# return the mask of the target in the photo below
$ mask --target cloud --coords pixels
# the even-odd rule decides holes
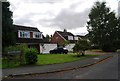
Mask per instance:
[[[14,24],[25,25],[31,26],[35,26],[34,22],[35,23],[31,18],[36,14],[34,13],[30,13],[25,15],[21,17],[19,17],[14,19]]]
[[[60,27],[62,29],[67,28],[68,29],[72,29],[80,27],[84,27],[85,23],[86,24],[88,17],[88,15],[90,11],[90,9],[86,9],[85,11],[80,13],[76,13],[71,11],[63,10],[53,21],[54,24],[53,25]]]
[[[119,0],[118,7],[118,15],[120,18],[120,2]]]
[[[32,21],[25,18],[20,18],[19,20],[15,20],[17,21],[13,24],[17,24],[16,23],[20,25],[27,25],[31,26],[32,25]],[[20,19],[21,19],[21,20],[20,21]],[[29,23],[29,24],[28,25],[28,23]]]
[[[51,29],[51,33],[56,29],[62,30],[65,29],[65,28],[70,30],[75,33],[78,33],[83,30],[82,28],[84,28],[85,31],[81,33],[83,33],[87,31],[87,29],[86,31],[85,26],[88,18],[88,15],[92,6],[96,0],[7,0],[9,1],[11,5],[10,8],[13,12],[13,20],[14,24],[26,25],[31,26],[38,26],[43,32],[48,33],[50,32],[49,29]],[[112,10],[116,10],[117,8],[117,4],[118,4],[117,0],[106,0],[108,6],[112,8]],[[103,0],[98,0],[101,1],[105,1]],[[48,28],[48,31],[47,29]],[[82,29],[79,29],[80,28]]]
[[[20,0],[26,3],[55,3],[62,2],[64,0]]]
[[[60,28],[64,26],[69,28],[74,26],[75,28],[75,26],[79,26],[80,25],[81,27],[84,23],[81,26],[80,23],[75,22],[78,21],[79,21],[82,23],[84,21],[85,23],[85,20],[84,19],[87,17],[84,15],[84,9],[86,8],[81,8],[80,10],[80,7],[83,7],[85,2],[84,0],[60,0],[62,1],[58,0],[52,0],[53,3],[54,1],[54,4],[52,4],[51,5],[51,0],[21,0],[23,1],[18,0],[16,1],[10,0],[12,4],[11,5],[12,10],[14,11],[13,15],[14,23],[22,24],[22,23],[24,24],[30,22],[32,20],[33,22],[31,23],[36,24],[40,24],[44,27],[57,26],[59,27],[60,25]],[[81,17],[84,20],[80,21]],[[84,4],[83,6],[79,6],[79,5],[83,4]],[[80,13],[80,11],[83,11],[83,13]],[[22,19],[23,17],[23,21],[21,21]],[[71,19],[71,21],[67,21],[69,20]],[[69,26],[69,22],[71,23]],[[29,17],[26,16],[30,15],[29,16]],[[84,18],[82,16],[85,16]],[[42,3],[39,2],[44,2]],[[78,18],[79,16],[80,18]],[[34,21],[35,23],[33,23]],[[57,2],[59,3],[56,3]],[[64,19],[61,19],[62,18]]]
[[[48,11],[47,13],[43,13],[45,14],[40,16],[43,18],[40,18],[37,23],[38,23],[44,27],[51,27],[53,28],[58,27],[62,29],[66,28],[69,29],[73,29],[79,27],[83,27],[85,25],[88,18],[88,14],[90,10],[90,8],[86,7],[85,9],[84,7],[84,11],[82,8],[82,12],[80,8],[79,9],[76,7],[80,7],[79,5],[83,4],[82,1],[76,0],[78,2],[70,3],[71,2],[67,3],[65,2],[67,5],[68,6],[61,4],[58,5],[55,4],[54,7],[57,7],[53,9],[50,9],[53,11]],[[52,12],[55,12],[54,9],[57,10],[55,9],[58,8],[58,12],[60,12],[56,14]],[[62,5],[63,5],[62,7],[64,8],[61,8],[61,5]],[[39,16],[35,16],[37,17],[39,18]],[[77,13],[76,11],[77,9]]]

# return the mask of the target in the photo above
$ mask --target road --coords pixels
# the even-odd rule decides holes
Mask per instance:
[[[106,60],[97,64],[87,67],[83,68],[81,68],[73,70],[60,72],[54,73],[43,74],[37,75],[25,76],[23,77],[24,76],[20,77],[13,77],[16,78],[33,79],[118,79],[118,65],[120,65],[120,62],[118,62],[118,58],[120,57],[118,54],[115,54],[113,57]]]

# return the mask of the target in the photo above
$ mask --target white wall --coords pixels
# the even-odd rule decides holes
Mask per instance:
[[[49,53],[49,51],[57,47],[57,44],[44,44],[43,48],[40,44],[40,53],[46,54],[44,53]]]
[[[44,44],[44,46],[43,48],[40,44],[40,53],[47,54],[45,53],[49,53],[49,51],[57,47],[57,44]],[[73,49],[72,48],[76,45],[74,44],[69,44],[66,46],[64,47],[68,49],[68,51],[73,51]]]
[[[64,47],[68,49],[68,51],[73,51],[73,49],[72,48],[76,45],[74,44],[69,44],[66,46]]]

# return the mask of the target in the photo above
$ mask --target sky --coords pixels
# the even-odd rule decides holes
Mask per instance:
[[[118,1],[120,0],[7,0],[9,1],[11,5],[10,4],[10,9],[13,13],[13,24],[26,26],[37,27],[43,34],[44,35],[48,34],[49,35],[53,35],[55,31],[64,31],[62,30],[67,29],[67,31],[72,33],[76,35],[84,35],[88,33],[87,31],[86,24],[89,18],[88,15],[89,14],[92,7],[96,1],[105,1],[107,3],[106,6],[111,8],[111,11],[118,12]]]
[[[118,15],[120,18],[120,2],[119,0],[118,7]]]

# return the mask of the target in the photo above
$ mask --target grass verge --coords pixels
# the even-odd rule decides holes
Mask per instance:
[[[97,56],[99,55],[95,54],[87,54],[84,56],[77,57],[77,56],[74,52],[73,54],[71,53],[69,54],[39,54],[38,56],[38,60],[36,64],[34,65],[43,65],[56,64],[62,63],[71,62],[84,59]],[[20,66],[19,63],[11,62],[9,62],[9,65],[7,60],[2,60],[2,68],[15,68]]]
[[[118,49],[117,52],[120,52],[120,49]]]
[[[38,55],[38,60],[37,65],[42,65],[55,64],[69,62],[71,62],[83,59],[90,57],[94,57],[99,55],[92,54],[88,54],[84,56],[77,57],[77,55],[75,54],[45,54],[43,55]]]

